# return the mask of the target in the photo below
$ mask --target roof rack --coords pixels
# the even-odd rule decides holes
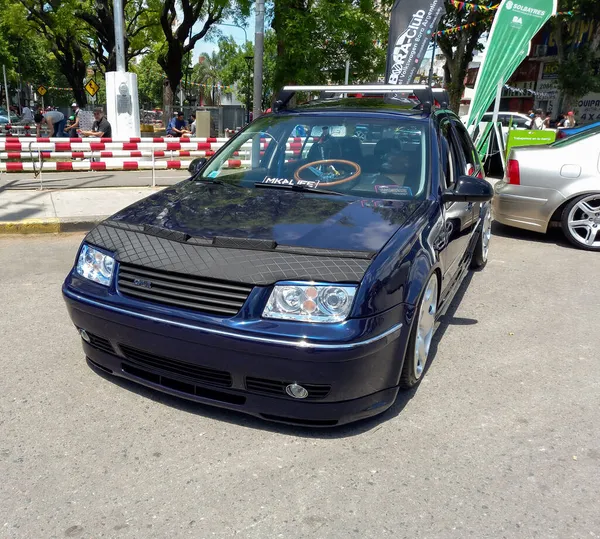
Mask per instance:
[[[450,98],[447,90],[443,88],[432,88],[432,94],[435,99],[440,105],[442,109],[447,109],[449,105]]]
[[[431,87],[424,85],[402,85],[380,84],[369,84],[365,85],[332,85],[296,86],[284,86],[278,95],[273,108],[275,112],[285,109],[287,105],[296,92],[320,92],[320,97],[324,99],[347,94],[368,94],[383,95],[388,101],[401,100],[405,100],[411,96],[415,96],[422,107],[424,112],[430,112],[434,101],[434,97]]]

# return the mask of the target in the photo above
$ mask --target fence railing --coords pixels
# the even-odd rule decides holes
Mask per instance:
[[[155,170],[187,169],[192,161],[181,158],[211,157],[230,139],[226,138],[201,138],[141,137],[118,140],[107,138],[61,138],[13,136],[0,139],[0,172],[32,172],[40,178],[40,188],[43,188],[43,172],[152,170],[152,187],[156,186]],[[252,142],[248,141],[223,165],[229,169],[250,166],[252,155]],[[312,147],[312,141],[304,143],[302,138],[290,137],[286,144],[285,154],[287,159],[297,159],[304,148]],[[260,153],[262,156],[269,145],[269,139],[261,139]]]

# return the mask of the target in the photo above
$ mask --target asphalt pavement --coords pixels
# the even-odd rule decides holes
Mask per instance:
[[[495,226],[490,262],[484,272],[472,273],[437,333],[431,365],[418,391],[402,395],[392,409],[379,418],[331,430],[313,430],[270,424],[250,417],[172,398],[136,385],[96,374],[86,366],[78,337],[67,316],[59,285],[71,266],[82,235],[0,236],[0,538],[177,538],[383,538],[591,538],[600,536],[600,418],[599,321],[600,307],[600,257],[569,247],[557,232],[548,238]]]

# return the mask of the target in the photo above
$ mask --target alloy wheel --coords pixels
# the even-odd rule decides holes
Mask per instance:
[[[492,209],[488,208],[483,222],[482,231],[482,257],[484,262],[487,261],[489,252],[489,245],[491,240],[492,230],[492,219],[491,210]]]
[[[427,285],[422,298],[420,309],[418,316],[414,355],[414,374],[416,379],[420,379],[425,369],[433,335],[435,326],[435,319],[437,311],[438,297],[438,283],[436,275],[432,275]]]
[[[574,240],[588,247],[600,247],[600,195],[596,194],[584,198],[574,205],[569,213],[567,221],[569,232]]]

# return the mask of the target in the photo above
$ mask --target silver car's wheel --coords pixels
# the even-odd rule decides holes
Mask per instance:
[[[419,383],[425,370],[434,333],[438,304],[438,281],[437,277],[434,273],[429,279],[422,294],[416,313],[417,318],[415,319],[401,377],[401,386],[405,388],[413,387]]]
[[[563,213],[562,223],[565,234],[572,243],[581,248],[591,250],[600,250],[600,194],[594,194],[590,195],[584,195],[574,200],[567,205]]]

